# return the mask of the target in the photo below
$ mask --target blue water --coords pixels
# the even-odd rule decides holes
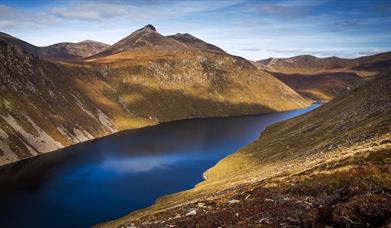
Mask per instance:
[[[140,129],[126,131],[65,149],[26,160],[0,168],[0,227],[87,227],[101,222],[118,218],[127,214],[132,211],[149,206],[160,196],[192,188],[196,184],[201,181],[203,172],[214,165],[218,161],[259,137],[262,130],[270,124],[294,117],[316,108],[321,104],[315,104],[308,108],[286,112],[258,115],[218,118],[197,119],[178,121]]]

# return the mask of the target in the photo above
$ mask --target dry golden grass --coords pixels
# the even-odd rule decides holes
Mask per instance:
[[[115,227],[119,225],[135,223],[142,226],[158,226],[171,224],[183,226],[197,224],[201,226],[220,225],[242,226],[252,224],[260,224],[258,220],[246,220],[253,210],[269,198],[275,199],[275,195],[267,192],[282,194],[287,191],[294,200],[289,205],[283,204],[275,207],[261,208],[272,222],[284,222],[288,215],[296,216],[296,225],[304,225],[310,222],[339,225],[344,222],[363,224],[384,224],[390,216],[391,205],[383,203],[390,201],[390,196],[368,187],[376,185],[380,189],[389,189],[390,182],[391,122],[391,78],[388,74],[372,80],[347,93],[340,96],[316,110],[298,117],[268,127],[259,139],[224,159],[205,173],[207,179],[199,184],[194,189],[163,197],[155,204],[148,208],[134,212],[120,219],[100,225],[104,227]],[[347,201],[338,205],[336,201],[323,201],[337,194],[340,187],[358,187],[361,192],[352,193]],[[360,215],[349,210],[346,217],[341,217],[349,207],[358,207],[363,203],[368,206]],[[253,194],[247,191],[256,191],[257,197],[251,197],[256,203],[252,204],[242,203],[244,197]],[[314,203],[325,205],[337,209],[329,211],[318,210]],[[192,217],[184,215],[192,208],[198,208],[199,215]],[[237,198],[241,199],[234,211],[227,201]],[[312,204],[307,208],[297,201],[309,196],[307,202]],[[200,202],[206,202],[211,208],[200,208],[196,205]],[[325,195],[310,195],[319,191],[325,191]],[[242,214],[235,220],[235,213]],[[387,205],[380,210],[381,205]],[[181,214],[175,220],[176,214]],[[363,182],[362,186],[356,184]],[[330,218],[330,212],[334,218]],[[248,214],[243,215],[246,210]],[[373,201],[372,205],[367,204]]]

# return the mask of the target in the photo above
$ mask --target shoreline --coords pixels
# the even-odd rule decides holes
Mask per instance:
[[[55,150],[40,153],[36,155],[33,155],[29,157],[19,159],[15,161],[7,162],[9,163],[0,164],[0,170],[7,167],[8,166],[16,165],[18,162],[22,162],[35,158],[39,156],[44,156],[50,153],[53,153],[58,152],[62,150],[71,148],[74,146],[81,145],[87,143],[93,142],[94,140],[98,140],[108,136],[112,136],[123,133],[129,131],[141,129],[150,127],[154,127],[162,124],[171,123],[179,121],[182,121],[198,119],[221,118],[237,117],[244,116],[252,116],[266,114],[276,113],[280,113],[298,110],[310,107],[311,106],[319,103],[323,104],[324,102],[315,101],[315,102],[309,104],[309,105],[302,108],[271,112],[264,112],[245,114],[240,114],[216,116],[202,117],[192,117],[181,119],[172,120],[168,121],[156,122],[156,124],[147,125],[139,127],[126,129],[122,130],[118,130],[118,131],[87,140],[59,148]]]

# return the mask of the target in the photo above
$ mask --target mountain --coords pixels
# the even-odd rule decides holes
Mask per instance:
[[[29,53],[41,58],[55,60],[74,60],[79,59],[93,55],[103,51],[110,46],[110,45],[95,41],[87,40],[76,43],[67,42],[59,43],[44,47],[38,47],[28,43],[10,35],[0,32],[0,41],[7,44],[17,46],[24,49],[29,52]]]
[[[290,86],[303,96],[315,100],[329,100],[335,97],[343,91],[352,88],[366,78],[389,70],[391,66],[391,52],[386,52],[375,55],[362,57],[354,59],[345,59],[336,57],[320,58],[308,55],[304,55],[287,58],[271,58],[258,61],[254,64],[259,68],[267,71]]]
[[[42,57],[49,58],[54,59],[52,58],[63,59],[74,59],[91,56],[101,52],[111,46],[110,45],[100,42],[90,40],[86,40],[77,43],[65,42],[52,45],[41,48],[42,52]]]
[[[46,47],[40,48],[5,34],[0,35],[0,165],[26,158],[120,131],[181,119],[251,114],[280,111],[307,107],[310,103],[286,85],[266,72],[259,70],[245,59],[222,52],[190,48],[184,43],[157,33],[153,26],[149,25],[140,29],[98,54],[85,58],[48,58]],[[71,56],[76,54],[71,47],[66,50]],[[76,52],[81,56],[84,52]]]
[[[391,65],[391,52],[384,52],[386,53],[375,54],[377,55],[366,56],[354,59],[347,59],[335,57],[319,58],[309,55],[302,55],[289,58],[271,58],[263,60],[257,61],[262,67],[280,72],[289,73],[295,73],[316,72],[330,70],[328,71],[345,69],[346,70],[356,71],[359,76],[363,77],[376,74],[380,71],[388,70]]]
[[[201,50],[206,50],[215,51],[221,53],[225,53],[223,50],[216,46],[205,42],[195,37],[190,34],[186,33],[182,34],[183,33],[177,33],[177,34],[169,36],[166,36],[173,39],[174,39],[187,45],[188,47]]]
[[[389,193],[391,184],[390,160],[391,156],[391,72],[364,82],[311,112],[273,125],[267,128],[257,140],[224,159],[205,173],[206,179],[193,189],[163,197],[150,207],[137,211],[117,220],[97,225],[97,227],[117,227],[126,226],[149,227],[186,227],[190,226],[201,227],[249,227],[266,226],[323,227],[327,226],[338,227],[377,227],[388,226],[391,213],[391,197]]]
[[[122,39],[114,44],[109,48],[105,51],[99,54],[98,56],[110,55],[126,51],[129,51],[137,49],[166,49],[174,51],[175,50],[179,50],[186,49],[186,45],[176,40],[162,35],[156,31],[155,27],[149,24],[140,29],[137,30],[128,36]]]
[[[18,46],[18,47],[23,49],[30,53],[38,56],[40,54],[41,50],[39,47],[33,45],[19,39],[8,34],[0,32],[0,44],[3,45],[9,45]]]

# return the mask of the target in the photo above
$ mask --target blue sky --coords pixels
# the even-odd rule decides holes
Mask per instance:
[[[109,1],[53,0],[32,1],[0,0],[0,31],[5,32],[39,46],[43,46],[64,41],[77,42],[82,40],[91,39],[111,44],[126,36],[135,30],[147,24],[153,24],[159,32],[165,35],[180,33],[189,33],[222,48],[232,54],[239,55],[252,60],[256,60],[271,57],[287,57],[304,54],[311,54],[319,57],[334,56],[351,58],[391,50],[391,0],[263,0],[179,1],[160,0],[132,1],[115,0]]]

